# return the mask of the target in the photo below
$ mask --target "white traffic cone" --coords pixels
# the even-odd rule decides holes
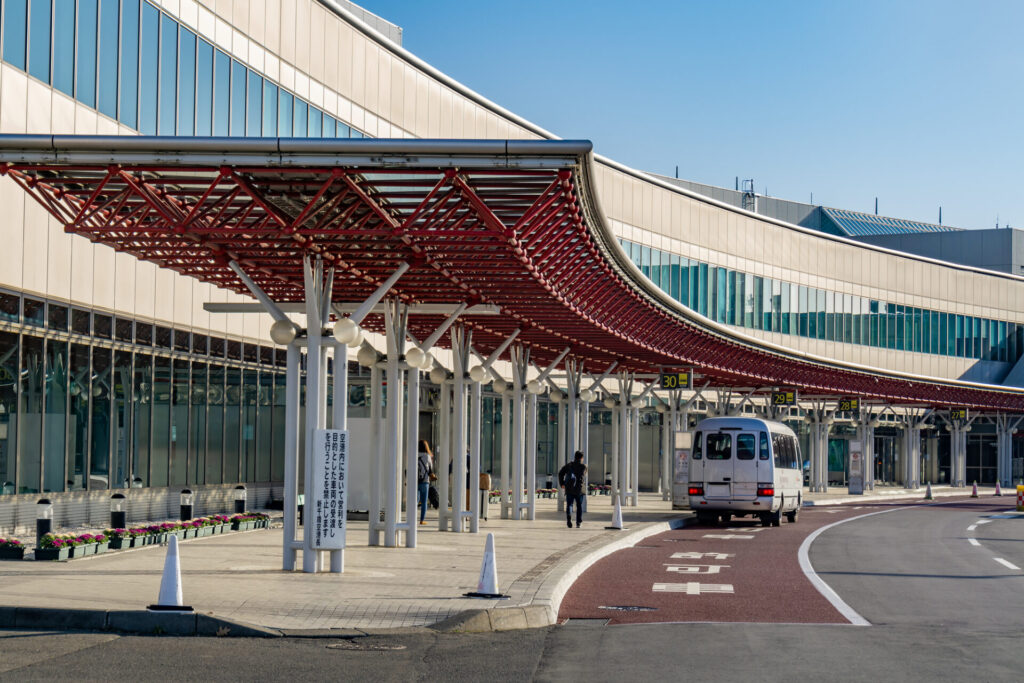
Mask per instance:
[[[183,606],[183,602],[178,545],[178,539],[176,535],[170,535],[168,547],[159,593],[157,604],[148,606],[149,611],[193,612],[192,606]]]
[[[506,599],[510,596],[502,595],[499,591],[493,533],[488,533],[486,541],[483,561],[476,591],[464,594],[468,597],[498,599]]]
[[[1000,488],[1000,483],[997,479],[995,486],[995,491],[994,496],[1002,496],[1001,487]]]
[[[620,496],[616,495],[614,499],[614,507],[611,525],[604,528],[606,529],[615,530],[625,530],[623,523]]]
[[[979,498],[978,493],[977,484],[976,480],[973,484],[972,489],[971,498]]]
[[[925,495],[924,500],[933,500],[933,497],[932,490],[930,482],[928,482]]]

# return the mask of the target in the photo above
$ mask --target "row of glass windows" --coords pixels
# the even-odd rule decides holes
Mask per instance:
[[[363,137],[362,133],[271,82],[220,50],[144,0],[2,0],[2,60],[145,135],[310,137],[337,138]]]
[[[12,293],[0,291],[0,321],[17,323],[109,341],[114,341],[219,358],[284,367],[286,363],[286,353],[284,349],[243,342],[131,319],[41,300]]]
[[[1015,363],[1024,355],[1024,325],[905,306],[795,284],[711,265],[625,240],[619,240],[627,254],[646,276],[677,301],[719,323],[798,336],[898,350]]]
[[[0,332],[0,490],[3,494],[69,491],[73,490],[281,480],[283,476],[284,373],[270,369],[219,364],[184,356],[175,358],[11,332]]]

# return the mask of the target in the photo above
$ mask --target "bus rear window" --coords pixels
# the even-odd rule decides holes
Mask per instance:
[[[702,443],[703,441],[701,432],[696,432],[694,436],[693,449],[691,458],[694,460],[702,459]]]
[[[707,459],[712,460],[727,460],[731,458],[731,435],[723,433],[712,433],[707,435],[706,439],[707,453]]]
[[[754,434],[739,434],[737,437],[737,459],[742,460],[753,460],[755,456],[756,438]]]
[[[769,438],[767,433],[763,432],[760,433],[759,446],[759,460],[766,461],[770,459]]]

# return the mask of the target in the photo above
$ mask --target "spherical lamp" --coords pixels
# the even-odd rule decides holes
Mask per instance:
[[[630,403],[631,407],[635,409],[639,409],[643,407],[644,401],[640,398],[634,398]]]
[[[563,400],[564,396],[563,392],[557,389],[551,391],[549,397],[551,401],[555,403],[559,403]]]
[[[433,367],[435,358],[429,352],[425,352],[424,357],[422,363],[418,366],[421,370],[428,371]]]
[[[615,399],[611,397],[604,398],[603,405],[608,409],[612,409],[615,407],[616,403]]]
[[[656,404],[655,409],[659,414],[664,414],[667,410],[667,405],[666,407],[663,403],[660,403]]]
[[[357,354],[357,358],[356,359],[359,364],[364,367],[371,367],[377,363],[378,359],[378,353],[372,347],[366,346],[362,346]]]
[[[340,343],[352,346],[358,346],[362,339],[362,334],[359,325],[349,318],[343,318],[335,324],[333,332],[335,339]]]
[[[535,380],[529,380],[526,385],[526,389],[530,394],[539,395],[542,391],[542,386],[539,381]]]
[[[277,320],[271,325],[269,334],[272,341],[276,344],[285,346],[291,343],[297,335],[297,330],[295,325],[289,320]]]
[[[494,380],[492,384],[493,391],[498,394],[503,394],[508,387],[508,383],[504,379],[499,377]]]
[[[417,368],[421,368],[426,354],[423,350],[416,346],[413,346],[406,351],[405,356],[407,363],[411,366]]]
[[[596,398],[596,393],[591,389],[584,389],[580,394],[580,398],[586,403],[592,403]]]
[[[442,367],[439,366],[432,369],[429,374],[430,381],[435,384],[440,385],[444,383],[447,379],[448,375],[447,371]]]
[[[482,382],[486,379],[487,375],[487,371],[481,366],[478,365],[473,367],[469,371],[469,375],[471,380],[478,383]]]

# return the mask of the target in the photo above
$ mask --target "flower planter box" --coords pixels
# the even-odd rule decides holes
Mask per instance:
[[[0,560],[20,560],[24,559],[25,547],[15,547],[5,546],[0,548]]]
[[[100,543],[94,544],[96,554],[101,554],[107,552],[109,545],[109,541],[105,541]]]
[[[239,531],[244,531],[253,530],[255,522],[251,521],[237,521],[232,523],[232,530]]]
[[[109,548],[112,550],[120,550],[132,548],[136,539],[132,537],[123,537],[121,538],[111,538],[109,541]],[[140,540],[145,537],[139,537]]]
[[[197,538],[197,533],[196,529],[192,528],[183,530],[183,536],[179,536],[179,538],[188,539]]]
[[[83,557],[96,554],[97,544],[89,543],[72,547],[69,557],[73,559],[77,559]]]
[[[69,559],[70,552],[70,548],[66,547],[62,548],[36,548],[34,555],[36,561],[65,561]]]

